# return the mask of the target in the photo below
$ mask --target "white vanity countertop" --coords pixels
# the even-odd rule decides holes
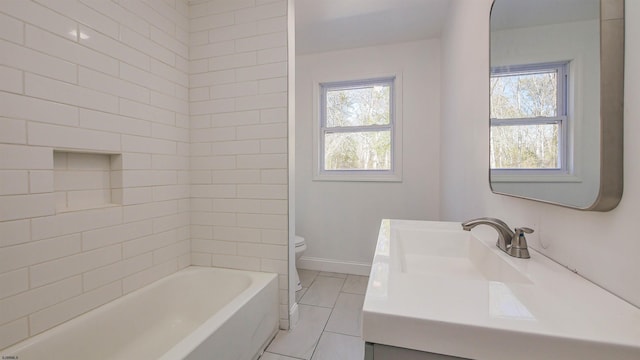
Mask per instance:
[[[530,259],[512,258],[495,246],[496,231],[487,226],[478,226],[471,232],[462,232],[460,223],[395,220],[383,220],[381,227],[363,309],[363,337],[365,341],[466,358],[498,360],[555,359],[640,359],[640,309],[624,301],[533,250]],[[459,237],[468,236],[472,246],[482,245],[479,262],[490,257],[486,278],[456,267],[456,259],[446,257],[412,257],[411,249],[398,238],[403,236],[416,238],[425,230],[425,242],[439,232]]]

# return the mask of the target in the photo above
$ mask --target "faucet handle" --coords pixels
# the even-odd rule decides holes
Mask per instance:
[[[530,258],[526,238],[524,234],[527,233],[529,234],[534,232],[534,230],[525,226],[520,228],[515,228],[515,229],[510,248],[508,249],[508,253],[513,256],[519,258]]]

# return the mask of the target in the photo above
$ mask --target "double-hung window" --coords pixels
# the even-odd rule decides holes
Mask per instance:
[[[493,175],[515,175],[519,174],[540,175],[569,174],[568,127],[568,62],[548,63],[498,67],[491,69],[490,89],[491,107],[490,167]]]
[[[395,148],[397,140],[396,133],[398,131],[395,105],[396,77],[386,77],[371,79],[350,81],[319,83],[319,122],[317,163],[318,169],[316,179],[325,180],[390,181],[398,180],[398,152]]]

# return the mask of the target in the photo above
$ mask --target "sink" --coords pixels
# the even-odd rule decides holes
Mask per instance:
[[[395,231],[395,243],[398,249],[396,253],[400,264],[401,272],[471,280],[486,280],[504,282],[531,283],[529,279],[512,266],[497,253],[493,251],[483,243],[475,239],[471,232],[459,229],[455,230],[444,230],[424,228],[402,228]]]
[[[519,259],[511,257],[496,247],[497,234],[492,228],[479,226],[470,231],[462,231],[461,223],[399,220],[382,220],[363,308],[363,339],[368,342],[465,358],[498,360],[515,358],[521,360],[546,358],[553,359],[640,359],[640,310],[531,249],[531,259]]]

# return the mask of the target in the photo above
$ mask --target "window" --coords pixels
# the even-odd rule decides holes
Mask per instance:
[[[365,80],[323,83],[319,84],[319,97],[318,168],[316,179],[323,180],[391,181],[398,180],[398,152],[395,148],[397,141],[397,114],[394,104],[397,77],[386,77]]]
[[[490,165],[492,172],[499,174],[518,174],[524,171],[529,174],[565,174],[569,172],[569,157],[567,148],[568,130],[568,88],[568,62],[509,66],[492,68],[490,85],[491,111]]]

